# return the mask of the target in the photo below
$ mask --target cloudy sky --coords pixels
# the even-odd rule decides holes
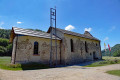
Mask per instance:
[[[101,40],[101,45],[103,50],[104,48],[104,41],[106,44],[110,44],[110,46],[114,46],[116,44],[120,43],[120,36],[119,38],[120,30],[120,0],[0,0],[0,28],[5,29],[11,29],[13,25],[14,26],[22,28],[26,28],[39,29],[46,31],[47,31],[50,25],[50,8],[56,6],[57,10],[57,27],[63,29],[72,31],[83,34],[85,30],[86,31],[89,31],[92,35]]]

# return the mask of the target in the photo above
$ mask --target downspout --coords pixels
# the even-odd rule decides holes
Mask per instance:
[[[99,41],[99,46],[100,44],[99,48],[100,47],[101,59],[102,61],[102,56],[101,49],[101,45]]]
[[[11,56],[11,61],[9,62],[12,62],[12,53]],[[12,51],[13,49],[13,42],[12,44]]]
[[[14,60],[14,64],[15,64],[16,58],[17,46],[18,39],[18,35],[15,37],[17,37],[16,42],[15,54]]]

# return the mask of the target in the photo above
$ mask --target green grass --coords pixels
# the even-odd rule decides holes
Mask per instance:
[[[0,57],[0,67],[1,69],[10,70],[16,71],[17,70],[29,70],[42,69],[46,69],[50,67],[47,65],[37,63],[33,63],[21,64],[10,64],[10,62],[11,58],[9,57]]]
[[[102,61],[95,62],[89,65],[83,66],[86,67],[91,67],[104,66],[114,64],[120,64],[120,57],[103,57],[104,60]]]
[[[5,64],[10,63],[11,59],[11,57],[0,57],[0,64],[4,64],[7,63]]]
[[[120,76],[120,70],[110,70],[112,71],[107,71],[106,73],[118,76]]]

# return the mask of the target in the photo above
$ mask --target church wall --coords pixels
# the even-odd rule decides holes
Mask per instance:
[[[95,40],[88,39],[75,36],[64,34],[65,38],[64,36],[65,51],[65,60],[66,64],[75,64],[76,62],[76,64],[81,62],[93,60],[93,54],[95,51],[95,57],[99,59],[101,59],[101,52],[100,48],[101,50],[100,46],[100,42]],[[71,46],[70,39],[74,40],[73,41],[73,50],[75,51],[71,52]],[[88,52],[86,52],[85,47],[85,40],[87,44],[87,48]]]
[[[60,43],[61,47],[61,64],[65,64],[65,55],[66,57],[65,52],[65,46],[64,42],[65,38],[64,40],[64,34],[61,32],[57,30],[57,32],[56,33],[59,38],[61,38],[61,45]],[[53,30],[53,34],[55,34],[55,29],[51,29]]]
[[[28,36],[19,36],[18,39],[17,43],[17,47],[15,48],[17,48],[16,53],[16,60],[14,60],[18,63],[34,62],[38,62],[46,64],[49,64],[50,56],[50,39],[41,38]],[[60,40],[57,40],[57,50],[58,56],[57,54],[58,63],[59,65],[60,61]],[[52,63],[54,64],[56,59],[55,48],[55,40],[53,40],[53,45],[52,49],[53,48]],[[34,52],[34,42],[37,41],[39,45],[38,48],[38,55],[35,55]]]

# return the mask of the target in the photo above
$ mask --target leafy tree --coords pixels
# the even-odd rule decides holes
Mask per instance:
[[[11,56],[12,52],[12,44],[9,44],[9,40],[7,39],[0,38],[0,56]]]
[[[114,52],[113,55],[115,57],[120,57],[120,50],[118,50]]]
[[[0,46],[0,56],[2,56],[6,55],[7,51],[7,48],[6,48],[2,46]]]
[[[0,38],[0,46],[4,46],[4,47],[8,46],[9,40],[8,39],[4,39]]]
[[[10,38],[10,34],[11,30],[9,29],[0,29],[0,38],[4,38],[9,39]]]
[[[10,56],[11,56],[12,52],[12,44],[10,44],[6,47],[7,49],[7,55]]]

